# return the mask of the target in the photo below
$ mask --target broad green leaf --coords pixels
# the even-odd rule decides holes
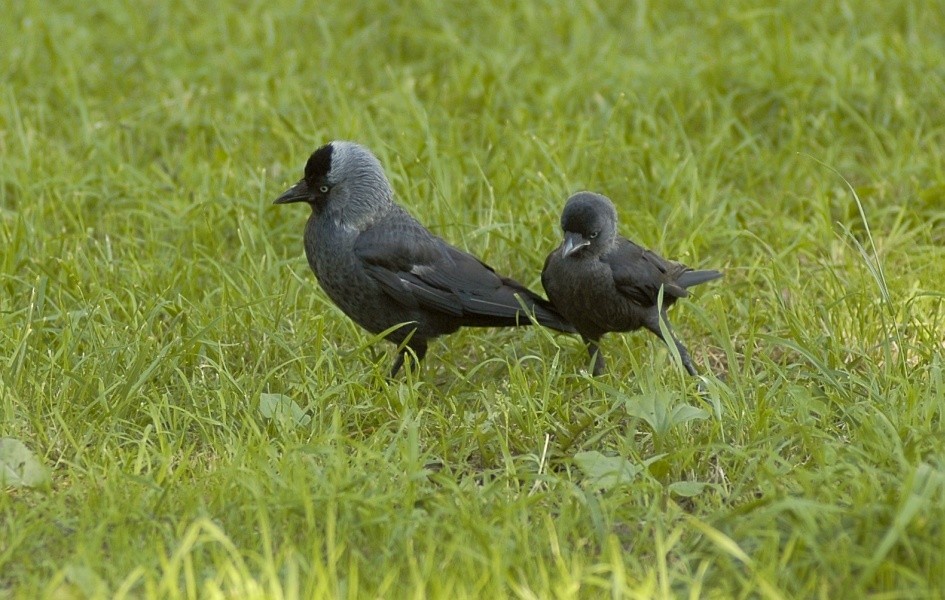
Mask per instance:
[[[21,441],[11,438],[0,438],[0,486],[27,487],[34,487],[48,483],[50,479],[47,470],[30,450]]]
[[[609,488],[628,483],[641,471],[642,467],[633,464],[625,458],[618,456],[608,456],[596,451],[586,451],[575,454],[574,461],[578,467],[591,481],[595,487],[604,488]]]
[[[709,413],[702,409],[690,405],[682,404],[673,409],[670,420],[672,426],[680,425],[693,420],[703,420],[709,418]]]
[[[639,418],[648,424],[655,434],[659,436],[664,436],[674,427],[698,419],[705,419],[709,416],[708,412],[700,408],[685,404],[673,406],[674,394],[667,392],[658,392],[627,397],[625,401],[625,409],[629,415]]]
[[[305,426],[311,419],[297,403],[289,397],[282,394],[262,393],[260,397],[259,411],[266,419],[283,420],[297,426]]]
[[[703,482],[680,481],[672,483],[668,486],[668,490],[675,495],[685,497],[693,497],[703,492],[707,484]]]
[[[666,412],[666,407],[670,400],[667,394],[644,394],[625,398],[625,409],[629,415],[641,419],[648,424],[653,431],[659,435],[665,434],[668,430],[668,424]]]

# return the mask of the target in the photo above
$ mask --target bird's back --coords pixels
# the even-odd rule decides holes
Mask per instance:
[[[477,258],[452,246],[430,232],[400,206],[392,205],[388,211],[380,215],[362,231],[347,230],[336,223],[326,222],[327,216],[313,217],[306,239],[307,254],[322,287],[343,312],[367,330],[377,334],[403,322],[413,324],[392,334],[389,339],[398,343],[411,332],[417,339],[427,339],[450,333],[464,326],[508,326],[529,324],[522,306],[534,314],[539,323],[564,331],[574,331],[551,305],[514,280],[500,276]]]
[[[395,206],[386,219],[383,229],[396,233],[398,248],[384,252],[388,258],[394,257],[388,268],[399,271],[401,277],[418,284],[413,288],[414,294],[421,294],[420,305],[427,307],[430,327],[452,331],[461,326],[511,326],[529,324],[529,319],[523,309],[534,316],[539,323],[559,330],[573,332],[573,328],[554,308],[550,303],[513,279],[497,274],[494,269],[475,256],[451,245],[429,231],[400,206]]]
[[[633,302],[645,307],[657,305],[660,289],[663,288],[663,301],[666,306],[670,306],[678,299],[688,296],[688,288],[723,276],[719,271],[697,271],[679,262],[670,260],[623,237],[619,237],[613,249],[601,257],[602,261],[608,264],[612,271],[615,283],[618,289]]]
[[[666,259],[618,235],[612,248],[599,256],[576,258],[563,257],[558,249],[548,256],[542,278],[543,285],[554,304],[581,332],[590,337],[595,337],[610,331],[628,331],[636,329],[657,317],[661,288],[663,308],[667,308],[689,293],[686,288],[720,277],[721,273],[714,271],[695,271],[680,263]]]

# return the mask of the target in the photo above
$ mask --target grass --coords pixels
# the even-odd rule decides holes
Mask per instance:
[[[614,597],[941,597],[945,592],[945,457],[943,357],[945,254],[945,16],[939,3],[891,2],[570,3],[348,2],[73,3],[14,1],[0,22],[0,307],[0,437],[20,441],[48,469],[49,483],[29,488],[8,483],[0,494],[0,597],[308,597]],[[318,144],[338,138],[357,139],[378,153],[403,204],[437,233],[536,289],[543,257],[558,243],[557,215],[570,192],[591,188],[616,200],[623,234],[693,266],[725,269],[726,276],[674,309],[674,325],[708,375],[702,396],[653,335],[611,335],[604,341],[611,374],[593,381],[579,340],[541,330],[465,330],[434,344],[423,370],[386,382],[392,352],[342,316],[317,287],[302,254],[303,208],[270,206]]]

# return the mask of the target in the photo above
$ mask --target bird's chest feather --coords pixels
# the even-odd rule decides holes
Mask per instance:
[[[562,260],[557,264],[556,271],[550,279],[554,283],[547,291],[551,299],[565,316],[580,329],[606,331],[638,326],[639,312],[616,287],[612,270],[609,265],[596,259],[586,260]]]
[[[366,278],[354,252],[354,246],[357,239],[358,232],[352,228],[324,219],[311,219],[308,223],[305,236],[305,251],[309,264],[320,284],[332,300],[344,310],[349,302],[360,302],[360,296],[371,286],[366,287]]]
[[[616,293],[610,268],[596,260],[577,261],[564,259],[558,264],[554,278],[554,289],[548,293],[557,296],[565,296],[571,300],[571,304],[579,305],[584,310],[588,310],[596,306],[601,298]]]

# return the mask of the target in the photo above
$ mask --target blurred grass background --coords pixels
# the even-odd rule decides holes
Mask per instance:
[[[936,597],[945,593],[945,484],[943,355],[945,255],[945,4],[934,2],[520,2],[507,4],[444,2],[72,2],[15,0],[0,19],[0,437],[20,440],[47,467],[50,483],[34,488],[6,484],[0,496],[0,597],[826,597]],[[605,340],[612,374],[592,382],[579,340],[538,330],[466,330],[434,344],[423,371],[386,383],[391,350],[350,323],[318,289],[300,248],[306,210],[269,204],[301,171],[309,152],[331,139],[359,140],[380,156],[402,204],[437,233],[535,289],[544,256],[558,243],[558,214],[569,193],[591,188],[615,199],[623,234],[693,266],[724,269],[727,277],[673,310],[675,326],[709,376],[702,397],[651,335],[613,335]]]

